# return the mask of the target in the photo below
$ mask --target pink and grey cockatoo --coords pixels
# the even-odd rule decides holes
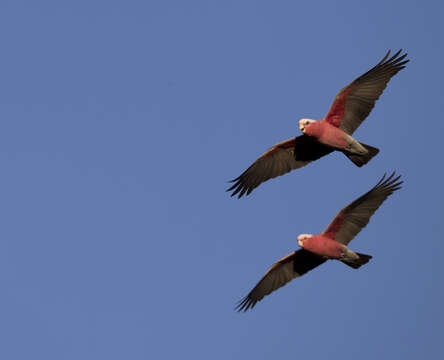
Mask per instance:
[[[245,311],[253,307],[265,296],[283,286],[295,278],[303,275],[330,259],[338,260],[353,268],[357,269],[368,262],[372,256],[355,252],[347,247],[349,243],[368,223],[371,217],[388,196],[400,188],[403,181],[399,181],[400,176],[395,177],[395,172],[386,179],[385,175],[372,189],[342,209],[324,231],[320,234],[313,235],[309,234],[300,234],[297,239],[299,246],[303,248],[280,259],[271,267],[248,295],[240,301],[236,308],[240,311]]]
[[[321,120],[301,119],[298,124],[303,135],[279,143],[271,147],[237,178],[231,181],[235,183],[226,191],[232,191],[231,197],[238,194],[238,198],[249,194],[263,182],[304,166],[336,150],[342,152],[355,164],[360,167],[364,165],[380,151],[376,148],[362,143],[353,138],[352,135],[369,114],[391,78],[402,69],[409,60],[404,60],[407,54],[400,56],[401,50],[389,58],[390,50],[377,65],[342,89],[336,96],[328,114]]]

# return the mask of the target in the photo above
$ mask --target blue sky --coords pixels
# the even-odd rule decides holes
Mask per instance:
[[[304,359],[436,358],[441,352],[444,316],[443,264],[442,120],[444,46],[442,40],[442,4],[437,1],[338,1],[37,1],[2,1],[0,5],[0,219],[0,358],[5,359],[269,359],[287,356]],[[377,63],[388,49],[405,48],[412,62],[394,77],[368,119],[355,134],[357,139],[382,149],[379,155],[363,168],[357,168],[341,154],[333,154],[301,170],[264,184],[249,197],[238,201],[225,194],[226,185],[272,144],[299,134],[296,122],[303,117],[322,119],[338,90]],[[404,176],[405,187],[388,199],[349,247],[375,258],[358,272],[339,263],[328,263],[264,299],[253,311],[242,315],[232,311],[236,302],[247,294],[274,261],[297,248],[296,235],[322,231],[337,211],[373,186],[384,173],[395,169]]]

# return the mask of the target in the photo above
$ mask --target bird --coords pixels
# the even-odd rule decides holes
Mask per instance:
[[[302,135],[278,143],[270,148],[247,168],[240,176],[230,181],[232,184],[226,191],[239,198],[250,193],[263,182],[302,167],[334,151],[339,151],[345,154],[356,166],[360,167],[364,165],[380,151],[376,148],[358,141],[352,137],[353,133],[367,117],[392,77],[405,67],[407,53],[401,55],[402,49],[390,57],[390,49],[378,64],[343,88],[336,96],[328,113],[322,120],[316,120],[304,118],[297,122]]]
[[[338,212],[332,221],[321,234],[302,234],[297,237],[298,245],[302,248],[283,257],[271,266],[263,277],[250,292],[235,306],[237,311],[246,311],[253,308],[263,298],[286,284],[295,278],[299,277],[314,269],[329,260],[338,260],[351,267],[357,269],[369,262],[372,256],[350,250],[347,246],[354,237],[368,224],[371,217],[380,206],[392,193],[401,188],[400,176],[395,176],[395,171],[389,176],[384,175],[374,187]]]

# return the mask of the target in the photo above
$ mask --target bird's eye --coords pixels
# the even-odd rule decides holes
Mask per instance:
[[[307,121],[306,120],[305,125],[308,125],[310,123]]]

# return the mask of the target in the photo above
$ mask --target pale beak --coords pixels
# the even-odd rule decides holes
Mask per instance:
[[[301,247],[303,247],[303,241],[302,240],[298,240],[298,245]]]

